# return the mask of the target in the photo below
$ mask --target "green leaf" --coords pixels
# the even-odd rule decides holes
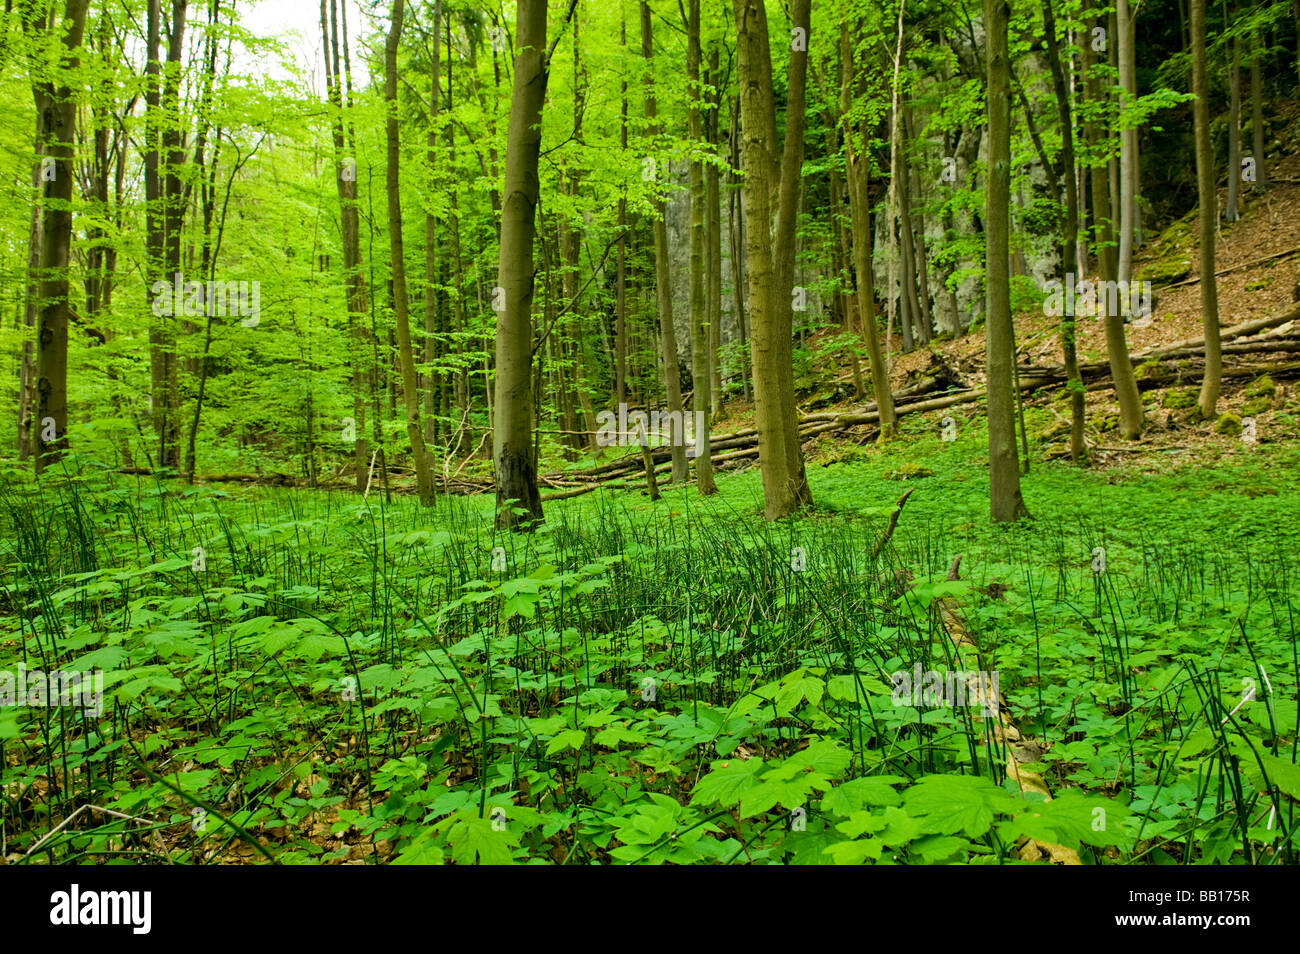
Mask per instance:
[[[1296,799],[1300,799],[1300,767],[1289,761],[1262,751],[1256,757],[1243,742],[1234,747],[1237,751],[1242,769],[1255,787],[1261,791],[1265,790],[1264,774],[1267,774],[1267,784],[1282,793]]]
[[[568,729],[556,735],[547,746],[546,753],[548,757],[568,748],[581,749],[586,740],[585,731],[580,729]]]
[[[508,598],[503,608],[503,615],[506,620],[518,615],[531,620],[535,614],[535,605],[540,597],[536,594],[524,593],[520,592]]]
[[[868,859],[878,860],[884,846],[881,842],[870,840],[860,840],[839,842],[825,848],[824,853],[831,856],[834,864],[839,865],[860,865]]]
[[[692,791],[690,804],[707,804],[734,805],[749,791],[759,785],[758,774],[765,766],[761,759],[753,758],[748,760],[738,759],[713,763],[711,771],[697,782]]]
[[[745,792],[740,799],[740,813],[742,817],[751,817],[767,812],[778,804],[789,810],[804,804],[812,787],[806,779],[800,778],[792,781],[765,781],[760,785]]]
[[[1009,813],[1012,809],[1010,796],[982,777],[967,775],[932,775],[923,778],[904,794],[904,805],[909,814],[923,816],[926,832],[938,834],[964,833],[973,838],[983,835],[992,826],[995,810]]]
[[[850,780],[836,787],[824,796],[821,803],[822,811],[846,817],[866,806],[882,806],[897,805],[901,803],[901,795],[891,786],[905,780],[896,776],[868,776]]]
[[[960,852],[962,856],[960,860],[965,860],[970,844],[967,840],[951,836],[929,835],[917,839],[908,846],[907,852],[909,857],[922,864],[936,864],[951,859]]]
[[[470,865],[476,862],[486,865],[513,865],[511,849],[519,844],[519,837],[508,825],[502,830],[494,830],[492,817],[479,818],[472,809],[454,816],[446,838],[453,860],[458,864]]]
[[[998,824],[999,837],[1009,842],[1023,836],[1076,849],[1082,844],[1097,846],[1122,845],[1127,841],[1123,821],[1130,813],[1125,805],[1105,798],[1085,796],[1079,789],[1067,789],[1051,801],[1030,803],[1016,817]]]

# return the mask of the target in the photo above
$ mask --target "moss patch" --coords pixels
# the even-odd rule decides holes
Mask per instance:
[[[1135,370],[1135,375],[1138,380],[1144,380],[1156,376],[1161,372],[1162,367],[1159,359],[1151,359],[1139,365]]]
[[[909,462],[896,469],[890,471],[885,474],[886,479],[897,480],[916,479],[934,476],[934,471],[928,468]]]
[[[1276,386],[1272,379],[1267,375],[1263,375],[1251,383],[1246,390],[1247,397],[1256,397],[1265,396],[1272,398],[1276,392]]]
[[[1218,434],[1230,436],[1240,436],[1242,429],[1242,422],[1240,416],[1230,412],[1223,414],[1214,425],[1214,432]]]

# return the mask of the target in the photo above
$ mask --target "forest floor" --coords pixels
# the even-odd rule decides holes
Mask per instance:
[[[987,435],[977,401],[900,418],[901,439],[877,446],[870,423],[818,435],[806,445],[814,506],[790,521],[764,523],[760,469],[743,460],[706,501],[688,484],[651,501],[633,482],[546,503],[547,523],[534,535],[495,532],[490,493],[443,498],[429,511],[411,497],[227,484],[190,487],[88,465],[72,480],[38,486],[14,467],[0,477],[0,696],[18,671],[104,672],[100,711],[36,698],[0,708],[0,863],[304,863],[1297,864],[1300,827],[1300,667],[1294,609],[1300,604],[1300,454],[1294,374],[1263,388],[1255,372],[1227,380],[1221,408],[1257,418],[1257,441],[1190,418],[1185,398],[1200,382],[1195,366],[1176,362],[1173,384],[1143,391],[1151,428],[1139,443],[1118,440],[1109,389],[1088,392],[1092,468],[1062,460],[1062,389],[1028,393],[1024,417],[1033,453],[1022,486],[1031,517],[1010,528],[988,523]],[[1220,267],[1228,269],[1300,244],[1300,183],[1287,181],[1249,204],[1245,220],[1224,228]],[[1223,325],[1286,311],[1300,264],[1284,256],[1222,276]],[[943,367],[977,385],[985,342],[978,332],[896,359],[896,390]],[[1197,286],[1163,291],[1149,329],[1129,326],[1133,352],[1200,336]],[[1021,363],[1045,366],[1060,359],[1054,320],[1023,316]],[[1148,266],[1196,256],[1184,222],[1138,260]],[[1081,323],[1081,359],[1105,356],[1100,325]],[[750,410],[735,403],[721,427],[742,429]],[[942,440],[938,419],[957,420],[955,440]]]
[[[947,443],[918,415],[889,446],[844,446],[832,466],[810,468],[816,506],[793,522],[763,523],[759,470],[721,476],[715,498],[671,486],[658,501],[614,488],[551,504],[537,535],[495,534],[489,495],[446,498],[431,512],[412,499],[273,488],[176,488],[100,472],[46,493],[11,487],[0,502],[6,572],[0,592],[0,670],[106,671],[102,714],[65,707],[0,708],[0,810],[6,863],[149,861],[245,863],[505,862],[838,863],[1294,863],[1299,794],[1294,609],[1299,600],[1300,454],[1294,442],[1227,446],[1192,469],[1079,468],[1062,461],[1037,462],[1023,483],[1032,518],[1011,529],[988,524],[987,435],[976,417]],[[1051,422],[1047,408],[1028,408],[1031,430]]]

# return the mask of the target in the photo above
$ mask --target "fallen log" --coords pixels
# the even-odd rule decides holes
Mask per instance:
[[[1300,319],[1300,306],[1295,306],[1280,314],[1265,318],[1248,321],[1222,330],[1220,334],[1221,343],[1227,342],[1286,324],[1291,321]],[[1150,360],[1172,356],[1176,353],[1204,349],[1205,339],[1201,337],[1172,343],[1161,347],[1131,354],[1130,359],[1135,366]],[[1021,373],[1056,375],[1064,373],[1063,365],[1020,366]],[[1081,364],[1079,369],[1081,374],[1094,373],[1101,371],[1109,372],[1108,360]]]
[[[1284,361],[1242,364],[1233,363],[1232,359],[1240,355],[1265,353],[1271,350],[1285,352],[1300,351],[1300,341],[1294,348],[1276,349],[1244,349],[1237,351],[1224,350],[1225,361],[1223,371],[1224,378],[1249,378],[1268,373],[1288,378],[1298,365]],[[1178,383],[1185,378],[1192,377],[1199,379],[1203,365],[1203,352],[1189,352],[1184,357],[1194,363],[1191,368],[1167,369],[1160,367],[1145,372],[1138,380],[1138,386],[1143,391]],[[1053,373],[1035,368],[1034,375],[1022,378],[1022,390],[1028,392],[1039,388],[1060,386],[1065,380],[1064,370]],[[1102,390],[1110,387],[1108,364],[1094,368],[1094,372],[1080,377],[1092,379],[1085,384],[1085,391]]]
[[[1300,306],[1295,306],[1280,314],[1264,318],[1249,321],[1221,330],[1220,335],[1221,343],[1250,335],[1279,326],[1300,318]],[[1191,349],[1204,349],[1205,339],[1201,337],[1180,342],[1176,342],[1153,349],[1137,353],[1132,356],[1136,363],[1156,357],[1162,357],[1170,352]]]
[[[196,475],[193,480],[198,483],[267,483],[283,486],[296,486],[311,482],[306,478],[301,478],[286,474],[278,473],[256,474],[225,473],[219,474]],[[143,467],[120,467],[118,473],[131,476],[154,476],[153,468]],[[184,474],[175,473],[167,476],[176,479],[186,479]]]
[[[1023,795],[1034,793],[1046,801],[1051,801],[1051,793],[1043,776],[1022,767],[1022,763],[1037,762],[1041,749],[1030,740],[1025,739],[1009,714],[1005,698],[996,682],[979,674],[987,672],[984,655],[968,627],[958,602],[951,596],[935,600],[934,609],[944,634],[949,638],[955,658],[967,680],[966,697],[969,702],[968,711],[974,730],[985,737],[990,759],[997,753],[1005,756],[1004,770],[1007,776],[1013,780]],[[1016,845],[1014,857],[1026,861],[1046,861],[1053,864],[1076,866],[1083,864],[1076,850],[1057,843],[1022,836]],[[949,581],[959,580],[960,555],[952,561],[947,577]],[[963,656],[974,656],[976,667],[972,672]]]
[[[1232,342],[1222,345],[1221,352],[1226,355],[1233,354],[1254,354],[1274,352],[1293,352],[1300,351],[1300,339],[1287,337],[1279,337],[1241,342]],[[1191,348],[1163,355],[1162,358],[1203,357],[1203,349],[1189,349]]]
[[[1300,253],[1300,247],[1297,247],[1268,255],[1246,262],[1226,267],[1215,272],[1216,278],[1233,272],[1243,270],[1249,267],[1277,259],[1291,256]],[[1165,290],[1200,282],[1200,276],[1196,276],[1165,286]]]

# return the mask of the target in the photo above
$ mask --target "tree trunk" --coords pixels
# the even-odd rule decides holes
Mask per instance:
[[[914,254],[918,292],[925,331],[924,340],[927,344],[932,338],[935,325],[932,303],[929,288],[929,267],[925,239],[925,222],[923,210],[917,209],[914,216],[909,202],[908,213],[914,224]],[[911,168],[910,176],[915,194],[920,197],[920,181],[915,168]]]
[[[1227,197],[1224,218],[1226,222],[1235,222],[1240,218],[1241,148],[1240,128],[1241,124],[1241,91],[1240,42],[1234,38],[1231,44],[1231,56],[1229,76],[1230,107],[1228,121],[1228,156]]]
[[[403,20],[404,0],[394,0],[390,27],[385,47],[386,153],[388,226],[392,275],[394,316],[397,334],[407,432],[411,447],[419,497],[422,506],[432,506],[435,499],[429,459],[425,449],[424,436],[421,424],[420,401],[408,312],[408,299],[403,254],[402,219],[400,196],[398,111],[397,94],[397,55]]]
[[[706,313],[708,324],[708,336],[710,406],[715,417],[720,417],[724,411],[721,370],[721,218],[719,172],[717,165],[711,162],[705,166],[706,254]],[[716,157],[719,151],[719,114],[721,106],[721,80],[719,64],[720,44],[714,41],[710,48],[708,80],[712,90],[706,124],[709,152]]]
[[[1254,162],[1255,162],[1253,192],[1264,192],[1268,186],[1267,165],[1265,155],[1263,108],[1263,89],[1262,69],[1260,61],[1262,48],[1260,38],[1256,36],[1254,46],[1254,54],[1250,65],[1252,100],[1252,127]]]
[[[1201,416],[1208,419],[1215,415],[1221,386],[1222,366],[1215,266],[1215,234],[1217,222],[1217,202],[1209,110],[1209,89],[1206,58],[1206,0],[1190,0],[1192,63],[1192,83],[1196,166],[1199,203],[1199,271],[1205,346],[1205,370],[1198,405]]]
[[[1049,62],[1057,104],[1062,143],[1060,158],[1066,213],[1062,231],[1061,255],[1065,274],[1077,276],[1077,239],[1079,215],[1073,123],[1070,93],[1062,66],[1051,0],[1043,0],[1043,14]],[[1076,324],[1072,300],[1064,310],[1061,323],[1063,356],[1071,405],[1071,457],[1076,466],[1086,463],[1088,454],[1085,439],[1085,395],[1079,370],[1076,343]]]
[[[320,12],[327,95],[334,112],[331,128],[334,151],[336,188],[340,207],[340,232],[344,263],[345,295],[349,334],[348,348],[351,371],[352,420],[349,426],[341,421],[341,433],[353,435],[353,461],[356,493],[364,494],[368,481],[371,456],[366,428],[367,396],[373,391],[372,368],[367,359],[367,314],[369,310],[367,285],[361,267],[356,158],[346,153],[354,148],[350,126],[345,130],[340,70],[337,1],[331,0],[328,19],[325,0],[321,0]],[[348,68],[347,86],[350,94],[351,82]]]
[[[925,344],[929,338],[924,310],[921,306],[921,297],[917,287],[918,275],[914,237],[910,213],[909,186],[909,177],[906,164],[901,157],[897,173],[902,179],[898,186],[899,210],[898,224],[902,245],[902,293],[901,298],[905,299],[914,344]]]
[[[749,362],[744,354],[748,344],[746,294],[747,280],[745,258],[746,247],[743,204],[739,174],[741,155],[739,128],[740,98],[735,96],[730,102],[730,130],[729,141],[731,145],[729,164],[733,172],[729,172],[729,252],[732,265],[733,290],[736,314],[738,340],[743,359],[739,362],[743,401],[749,402],[751,398],[748,368]]]
[[[68,448],[67,372],[69,329],[71,318],[69,260],[72,232],[72,200],[74,175],[74,152],[77,105],[74,91],[66,80],[80,69],[76,50],[81,45],[89,0],[66,0],[61,30],[64,46],[56,73],[62,80],[56,88],[53,80],[45,82],[37,98],[44,108],[39,122],[45,156],[53,159],[52,176],[45,181],[38,272],[40,279],[40,303],[37,316],[34,442],[37,473],[60,461]]]
[[[158,60],[161,37],[161,0],[149,0],[147,15],[146,116],[144,169],[146,204],[146,289],[153,316],[150,328],[151,393],[154,429],[159,442],[158,466],[179,469],[179,396],[176,347],[176,315],[155,313],[153,285],[156,280],[175,281],[180,269],[180,233],[185,209],[179,200],[182,187],[178,168],[183,162],[178,101],[187,0],[173,0],[166,64]]]
[[[1144,413],[1133,367],[1128,355],[1123,309],[1104,307],[1105,314],[1103,318],[1114,387],[1120,411],[1119,432],[1127,439],[1135,439],[1141,434],[1144,424]],[[1095,163],[1091,170],[1091,190],[1099,271],[1103,282],[1113,282],[1117,276],[1117,258],[1110,197],[1109,169],[1106,163]],[[1083,62],[1089,98],[1098,103],[1105,100],[1091,43],[1086,41],[1083,46]],[[1095,150],[1099,146],[1100,136],[1095,120],[1085,124],[1089,145]]]
[[[693,411],[702,412],[703,425],[694,432],[697,490],[702,495],[712,495],[717,489],[713,478],[708,425],[712,418],[711,412],[709,334],[710,323],[705,300],[705,194],[702,164],[697,158],[690,163],[689,175],[690,231],[690,299],[692,354]],[[700,81],[701,50],[700,45],[700,0],[688,0],[688,44],[686,61],[688,85],[688,137],[698,151],[703,145],[704,135],[700,106],[703,90]]]
[[[627,285],[626,265],[627,223],[627,201],[625,192],[620,195],[618,206],[618,237],[616,254],[615,381],[615,401],[618,408],[627,404],[627,359],[628,349],[626,313]],[[620,142],[621,154],[625,162],[628,143],[628,108],[627,83],[625,75],[620,84]],[[626,22],[620,12],[620,36],[621,46],[626,53]]]
[[[875,314],[872,262],[872,233],[868,184],[869,158],[866,152],[866,129],[861,130],[863,148],[857,148],[851,129],[845,129],[846,173],[849,189],[849,201],[854,241],[853,246],[859,319],[866,339],[873,391],[881,420],[880,440],[887,440],[896,433],[897,422],[888,372],[884,358]],[[847,26],[842,24],[840,40],[841,64],[841,114],[848,116],[851,104],[851,85],[854,76],[853,55]]]
[[[208,30],[205,37],[205,76],[198,114],[200,131],[193,164],[200,187],[201,248],[198,272],[202,280],[215,281],[216,258],[221,242],[225,219],[223,213],[214,242],[213,230],[217,199],[216,183],[222,143],[221,128],[213,125],[211,112],[213,79],[216,75],[220,6],[217,1],[208,6]],[[204,324],[204,345],[196,367],[198,382],[186,445],[185,472],[187,482],[194,484],[197,468],[197,441],[211,367],[210,362],[215,316],[209,313]],[[308,438],[310,446],[312,430],[310,393],[308,399]],[[206,145],[210,135],[213,141],[210,159],[205,159]],[[314,486],[314,455],[309,450],[309,465],[312,469]],[[229,73],[230,60],[228,47],[225,73]]]
[[[829,172],[829,202],[831,233],[830,241],[833,269],[838,285],[835,301],[842,334],[850,336],[849,358],[855,400],[862,401],[865,397],[865,388],[858,351],[857,337],[851,291],[851,252],[848,231],[844,226],[844,184],[838,169],[832,165]],[[835,113],[828,98],[826,113],[828,154],[833,155],[840,149],[836,135],[836,128],[842,120]]]
[[[656,281],[666,401],[671,420],[682,420],[682,403],[679,364],[672,310],[669,249],[667,236],[665,203],[660,199],[655,201],[656,217],[653,225]],[[683,431],[672,435],[672,483],[679,483],[687,481],[688,469]],[[651,138],[657,137],[659,129],[656,123],[657,107],[654,91],[653,66],[646,70],[645,89],[645,112]],[[642,55],[649,64],[654,54],[650,9],[647,0],[641,0]],[[656,169],[656,182],[661,170]]]
[[[907,237],[907,255],[911,266],[913,297],[919,344],[929,344],[933,334],[933,318],[930,302],[928,279],[928,264],[926,260],[924,222],[921,213],[913,214],[912,201],[913,186],[918,184],[912,166],[904,150],[899,152],[899,172],[902,177],[900,213]],[[902,130],[905,141],[910,141],[913,135],[910,109],[904,107],[902,114]]]
[[[502,212],[497,294],[501,296],[496,333],[495,424],[493,432],[493,454],[496,471],[498,527],[529,529],[543,520],[532,443],[532,356],[533,244],[539,185],[538,174],[542,115],[548,77],[546,62],[546,0],[517,0],[517,43],[507,141],[506,178]]]
[[[1126,290],[1132,275],[1132,262],[1136,227],[1137,149],[1138,136],[1136,126],[1121,121],[1120,187],[1118,277]],[[1128,0],[1117,0],[1118,44],[1121,115],[1131,108],[1137,97],[1135,55],[1135,40],[1134,17]]]
[[[438,437],[436,368],[444,345],[438,338],[439,326],[437,277],[438,267],[437,223],[430,200],[426,200],[427,205],[425,213],[424,299],[423,303],[424,325],[422,356],[427,368],[423,389],[424,409],[424,440],[429,447],[436,444]],[[441,54],[440,34],[442,7],[441,0],[435,0],[433,12],[431,55],[429,126],[426,136],[426,157],[429,179],[435,182],[437,171],[437,128],[441,96]]]
[[[19,378],[18,451],[20,460],[27,460],[33,451],[35,439],[32,426],[32,417],[35,404],[35,363],[34,336],[40,299],[40,267],[42,224],[42,202],[44,191],[41,176],[45,146],[43,119],[47,108],[44,93],[34,89],[36,112],[35,158],[31,174],[31,208],[29,220],[27,269],[22,321],[25,329],[22,345]]]
[[[464,266],[461,246],[458,183],[456,176],[456,152],[455,123],[448,123],[446,129],[447,167],[452,173],[448,187],[452,272],[451,316],[454,335],[454,350],[458,358],[454,392],[454,406],[459,413],[459,422],[447,453],[449,457],[459,456],[473,448],[470,420],[471,390],[468,367],[464,357],[467,350],[463,296],[464,284]],[[452,21],[447,17],[444,21],[447,46],[446,64],[447,108],[450,113],[454,109],[453,86],[453,68],[455,60],[452,47]]]
[[[1027,514],[1021,493],[1015,427],[1013,385],[1013,325],[1010,304],[1010,218],[1009,214],[1011,145],[1010,136],[1010,66],[1008,54],[1009,6],[1006,0],[984,0],[984,18],[987,25],[988,125],[987,231],[986,236],[987,315],[986,356],[990,473],[990,509],[993,522],[1013,522]]]
[[[811,502],[797,429],[792,360],[792,298],[796,217],[802,164],[810,0],[794,0],[791,12],[796,41],[792,45],[789,65],[786,132],[781,162],[775,235],[768,231],[772,211],[770,201],[777,146],[768,117],[774,112],[774,95],[770,80],[770,49],[765,9],[761,0],[734,0],[743,129],[744,209],[750,224],[747,250],[755,396],[755,413],[767,520],[781,519]]]

